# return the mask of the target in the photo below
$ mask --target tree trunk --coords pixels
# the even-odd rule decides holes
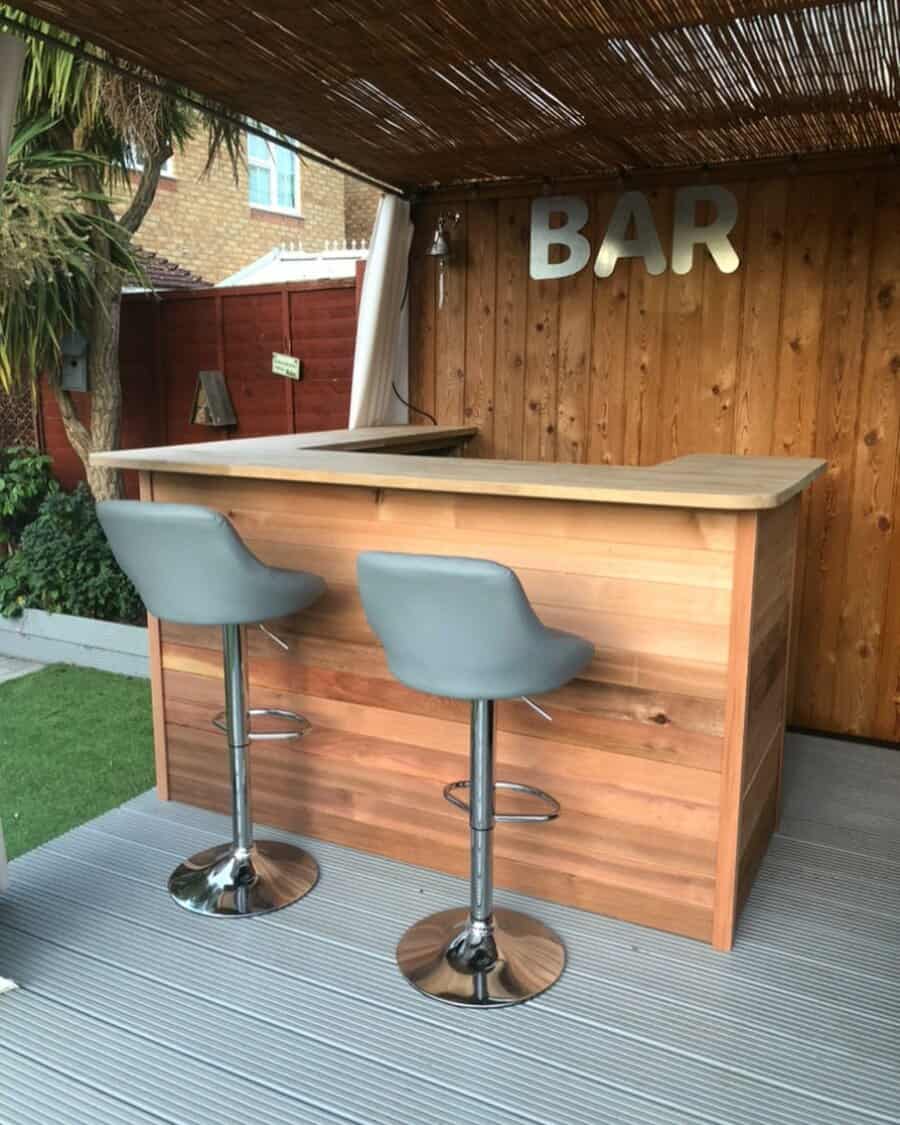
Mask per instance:
[[[110,266],[99,267],[95,280],[96,292],[92,310],[88,366],[91,397],[90,448],[92,452],[116,450],[120,444],[122,409],[122,393],[119,369],[119,344],[121,309],[121,275]],[[89,488],[97,501],[120,498],[123,494],[122,474],[119,470],[85,464]]]
[[[121,498],[124,494],[122,476],[119,470],[90,465],[90,453],[117,450],[120,443],[122,412],[122,392],[119,365],[122,273],[109,263],[109,246],[94,245],[100,259],[95,266],[94,288],[90,308],[85,310],[86,333],[88,337],[88,371],[91,408],[89,427],[84,426],[77,417],[71,394],[60,387],[56,376],[50,380],[60,411],[68,440],[84,466],[88,484],[95,501]],[[130,205],[117,221],[129,235],[136,232],[153,202],[164,162],[173,155],[171,143],[167,139],[146,159],[140,180]],[[111,221],[115,218],[108,206],[97,204],[98,209]],[[88,184],[88,188],[99,191],[101,186]]]
[[[88,319],[88,374],[91,399],[90,422],[87,427],[78,419],[71,394],[60,386],[55,373],[49,381],[58,405],[68,441],[83,464],[88,485],[96,501],[120,498],[123,494],[122,478],[119,470],[90,465],[90,453],[113,450],[119,447],[122,411],[122,395],[118,357],[121,303],[121,281],[119,273],[109,265],[100,265],[96,271],[94,300]]]

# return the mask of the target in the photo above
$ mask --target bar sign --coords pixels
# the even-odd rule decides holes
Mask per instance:
[[[301,359],[290,355],[279,353],[273,353],[272,360],[272,372],[295,380],[299,380],[301,376]]]

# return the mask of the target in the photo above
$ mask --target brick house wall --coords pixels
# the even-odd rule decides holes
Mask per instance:
[[[343,175],[306,160],[300,162],[300,217],[250,207],[246,167],[241,168],[236,185],[228,158],[218,160],[207,177],[203,175],[206,159],[206,138],[201,134],[174,155],[174,177],[163,177],[153,205],[136,236],[136,242],[144,248],[160,254],[215,284],[282,244],[302,242],[305,250],[322,250],[327,242],[341,242],[346,238],[345,213],[345,187],[351,183]]]
[[[378,203],[382,194],[378,189],[358,181],[347,179],[345,185],[346,238],[349,245],[354,239],[358,243],[362,241],[370,241]]]

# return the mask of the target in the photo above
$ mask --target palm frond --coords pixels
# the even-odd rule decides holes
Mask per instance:
[[[117,187],[128,182],[135,155],[141,160],[160,152],[181,150],[205,125],[208,151],[207,171],[218,158],[228,158],[236,175],[243,158],[243,127],[212,116],[220,107],[205,99],[198,99],[210,109],[209,117],[196,107],[198,96],[191,93],[192,105],[178,97],[185,92],[173,84],[166,84],[136,67],[125,73],[113,72],[53,44],[27,35],[30,29],[53,36],[56,40],[76,48],[77,39],[8,5],[0,4],[0,13],[6,22],[19,24],[29,45],[20,101],[20,116],[30,119],[50,113],[56,118],[60,136],[69,136],[64,145],[98,153],[107,159],[108,186]]]
[[[0,193],[0,386],[32,377],[59,364],[61,335],[81,324],[96,301],[95,277],[101,263],[120,269],[123,281],[147,284],[130,240],[152,201],[163,158],[182,147],[204,127],[207,133],[208,170],[218,157],[229,159],[236,177],[243,158],[243,125],[211,117],[179,96],[183,92],[138,70],[110,68],[78,54],[76,38],[2,3],[3,21],[18,25],[29,46],[24,70],[18,121],[6,182]],[[133,191],[132,201],[124,211],[115,209],[114,201],[124,190]],[[136,186],[134,182],[135,157],[144,165]],[[52,43],[29,33],[52,36]]]
[[[6,180],[0,192],[0,386],[7,390],[14,383],[35,378],[43,371],[59,365],[61,335],[79,326],[95,295],[94,268],[101,258],[121,270],[123,278],[142,285],[147,281],[128,238],[118,224],[85,205],[88,196],[76,183],[77,170],[104,164],[97,155],[67,150],[55,151],[38,147],[38,140],[53,128],[53,118],[24,124],[16,131]]]

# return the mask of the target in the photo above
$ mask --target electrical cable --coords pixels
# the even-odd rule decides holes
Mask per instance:
[[[425,410],[417,407],[403,397],[397,387],[395,382],[392,378],[391,385],[393,392],[401,403],[408,409],[421,416],[428,418],[434,426],[438,425],[436,417]],[[412,250],[411,246],[407,262],[407,271],[406,275],[403,295],[401,301],[400,310],[401,314],[408,301],[410,282],[410,273]]]

